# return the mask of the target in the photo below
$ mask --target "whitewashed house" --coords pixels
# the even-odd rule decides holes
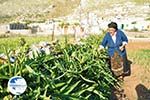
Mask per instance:
[[[3,33],[7,32],[9,29],[9,25],[5,24],[4,25],[0,25],[0,32]]]

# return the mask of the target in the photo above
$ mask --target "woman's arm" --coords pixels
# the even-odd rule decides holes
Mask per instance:
[[[101,49],[105,48],[108,42],[108,35],[106,34],[108,34],[107,32],[103,39],[101,45],[99,46]]]
[[[121,47],[120,45],[120,50],[123,51],[128,42],[128,38],[127,37],[124,33],[125,32],[121,32],[121,36],[122,42],[123,40]]]
[[[123,44],[127,44],[128,43],[128,39],[124,32],[122,32],[121,36],[123,43]]]

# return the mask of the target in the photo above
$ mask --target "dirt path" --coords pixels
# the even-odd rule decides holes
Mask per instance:
[[[142,67],[138,65],[132,65],[131,70],[131,76],[127,77],[125,77],[124,81],[123,88],[125,92],[125,93],[129,100],[150,100],[150,95],[146,92],[150,91],[147,89],[150,88],[150,83],[148,82],[142,81],[142,76],[144,79],[144,75],[148,75],[149,74],[150,76],[150,73],[145,73],[145,69],[142,69]]]
[[[147,77],[150,77],[150,71],[147,71],[147,69],[140,65],[132,64],[131,67],[131,75],[126,77],[125,77],[124,81],[123,86],[124,91],[129,100],[150,100],[150,79],[149,81]],[[127,47],[127,51],[129,52],[138,50],[143,49],[150,49],[150,43],[148,42],[129,42],[128,46]],[[130,59],[133,63],[134,62],[133,60],[129,58],[129,61]]]

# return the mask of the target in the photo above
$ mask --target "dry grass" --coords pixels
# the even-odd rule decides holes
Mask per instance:
[[[129,44],[127,46],[127,50],[130,52],[134,52],[145,49],[150,49],[150,42],[129,42]]]
[[[148,68],[150,67],[150,61],[149,63],[150,59],[150,42],[130,42],[127,47],[127,48],[129,59],[133,61],[133,64],[137,64],[142,66]]]

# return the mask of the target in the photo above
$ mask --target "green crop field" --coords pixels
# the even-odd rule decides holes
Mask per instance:
[[[32,43],[37,43],[41,41],[49,41],[52,39],[49,37],[10,37],[6,38],[0,38],[0,53],[3,53],[4,52],[4,48],[12,49],[16,49],[19,45],[19,42],[21,38],[24,38],[29,45],[34,44]]]
[[[6,37],[6,38],[1,37],[0,40],[0,53],[3,53],[4,52],[4,48],[7,48],[11,50],[15,49],[20,45],[19,42],[20,44],[20,39],[23,38],[24,38],[27,44],[29,45],[36,44],[42,41],[49,42],[53,41],[52,40],[52,36],[14,36],[10,37]],[[62,41],[60,42],[65,42],[65,36],[58,36],[53,38],[55,38],[56,41],[56,39]],[[68,35],[67,38],[68,36],[68,42],[73,42],[74,39],[72,35]]]
[[[50,45],[52,48],[50,54],[47,55],[43,54],[39,54],[38,56],[34,56],[34,58],[27,58],[26,53],[27,48],[23,46],[23,47],[19,45],[20,38],[24,38],[29,46],[30,45],[37,43],[41,41],[47,41],[51,43],[51,36],[47,36],[43,37],[39,36],[26,37],[20,36],[14,37],[0,38],[0,46],[1,44],[0,51],[2,53],[7,53],[7,57],[9,58],[9,54],[8,50],[9,50],[20,49],[20,52],[15,62],[13,63],[8,60],[5,64],[0,64],[0,98],[6,100],[15,98],[7,89],[7,83],[10,78],[17,75],[24,77],[28,85],[27,89],[23,95],[17,97],[20,99],[39,99],[70,100],[78,100],[82,99],[99,100],[108,100],[111,94],[111,90],[113,86],[119,85],[118,81],[114,78],[109,68],[108,62],[108,56],[105,50],[100,51],[97,49],[101,41],[102,41],[103,35],[92,35],[84,39],[81,39],[80,43],[75,44],[73,36],[68,36],[68,42],[66,42],[66,36],[56,37],[54,38],[60,40],[59,42],[54,45]],[[140,65],[143,69],[147,69],[146,72],[147,74],[149,72],[150,60],[150,51],[147,46],[150,44],[146,44],[145,48],[141,49],[141,44],[139,43],[129,42],[127,50],[129,60],[132,60],[132,65]],[[141,76],[142,83],[148,80],[148,78],[143,79],[144,75],[143,73]],[[4,50],[4,46],[7,50]]]
[[[14,97],[7,89],[7,83],[10,77],[18,75],[24,77],[27,82],[28,86],[26,92],[20,96],[18,96],[18,99],[27,99],[36,100],[41,99],[48,100],[46,99],[59,100],[82,100],[80,99],[87,100],[87,99],[94,100],[108,100],[111,94],[111,89],[117,82],[115,78],[114,79],[111,72],[107,62],[108,60],[108,56],[105,50],[100,51],[97,49],[100,42],[102,38],[102,36],[94,36],[94,35],[81,40],[83,42],[80,44],[74,44],[68,43],[65,45],[59,42],[54,45],[49,45],[52,47],[51,51],[49,55],[41,54],[33,58],[27,58],[26,53],[27,48],[23,46],[19,48],[20,52],[15,62],[11,63],[8,59],[8,62],[0,65],[0,99],[13,99]],[[31,42],[38,41],[44,39],[50,40],[47,38],[39,38],[35,39],[27,37],[29,38],[25,38],[27,42]],[[13,40],[12,38],[7,39],[8,49],[14,41],[14,44],[17,43],[17,38]],[[6,49],[7,56],[9,59],[9,53]],[[0,41],[6,41],[4,38]]]

